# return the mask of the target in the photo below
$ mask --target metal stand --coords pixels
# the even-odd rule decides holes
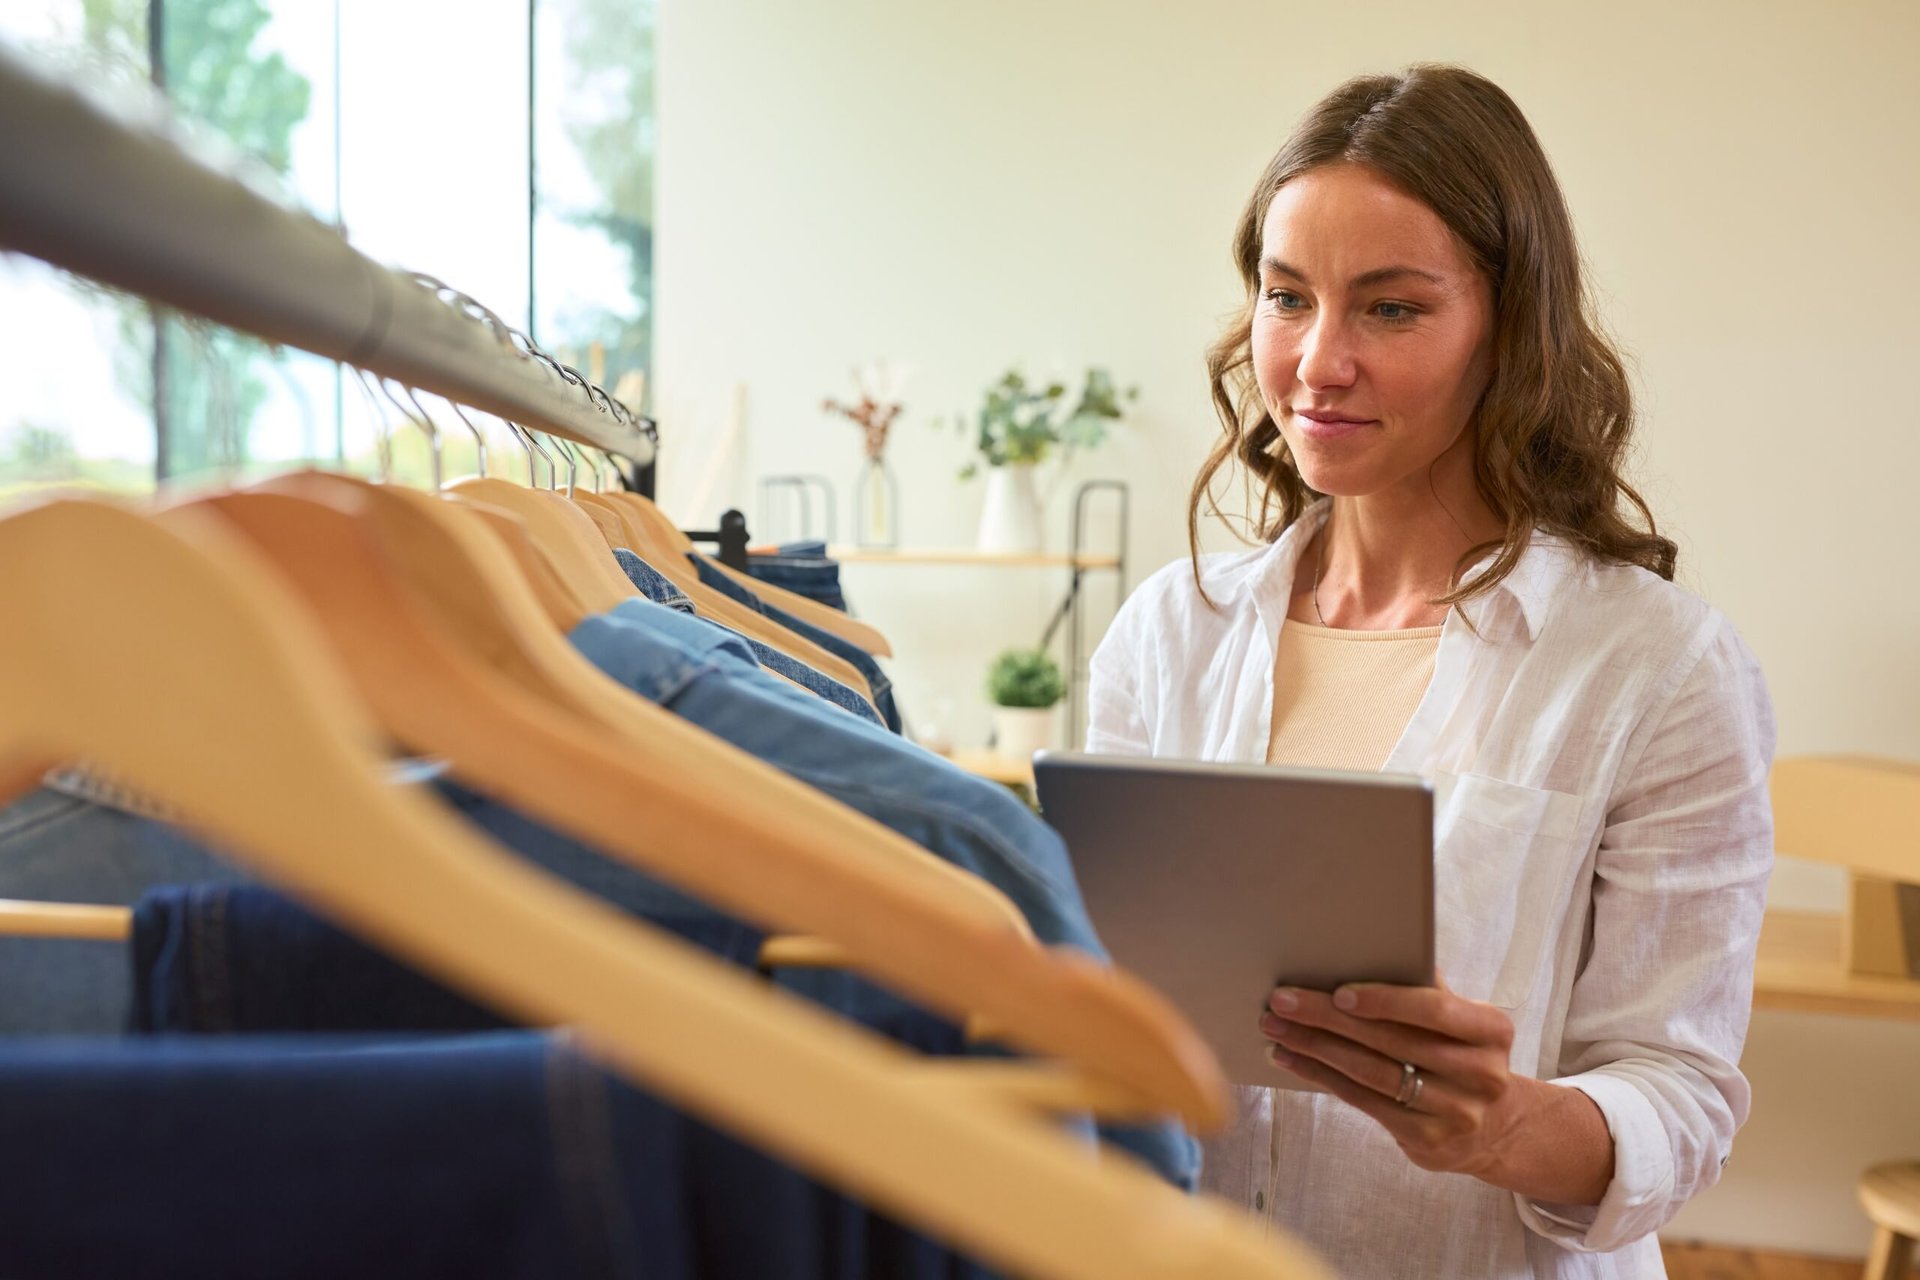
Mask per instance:
[[[759,518],[763,536],[771,536],[768,531],[782,528],[772,515],[778,493],[786,489],[793,490],[797,498],[800,514],[799,542],[814,540],[811,495],[815,488],[821,493],[825,517],[825,530],[821,539],[831,544],[837,536],[837,514],[832,483],[824,476],[795,474],[764,477],[762,481]],[[781,536],[780,541],[790,540]]]
[[[1076,490],[1070,548],[1070,582],[1066,593],[1044,630],[1038,648],[1048,650],[1063,622],[1067,627],[1068,723],[1078,742],[1081,689],[1088,679],[1081,669],[1084,640],[1083,578],[1089,570],[1082,563],[1086,539],[1086,524],[1089,498],[1097,491],[1110,491],[1118,496],[1118,526],[1116,538],[1116,607],[1125,599],[1127,588],[1127,550],[1129,542],[1130,494],[1126,483],[1112,480],[1095,480],[1082,483]]]

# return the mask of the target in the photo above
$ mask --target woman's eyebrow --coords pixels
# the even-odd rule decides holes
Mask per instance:
[[[1348,283],[1350,288],[1363,288],[1407,277],[1417,278],[1442,287],[1450,283],[1445,277],[1430,271],[1406,265],[1392,265],[1373,269],[1356,276]],[[1299,269],[1273,256],[1265,256],[1261,263],[1262,268],[1271,274],[1287,276],[1304,284],[1311,284],[1309,278]]]

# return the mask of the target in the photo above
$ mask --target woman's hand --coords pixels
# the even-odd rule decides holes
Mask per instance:
[[[1446,989],[1354,983],[1330,994],[1291,988],[1277,988],[1261,1021],[1275,1065],[1322,1087],[1379,1122],[1413,1163],[1426,1170],[1464,1173],[1520,1193],[1567,1204],[1597,1203],[1611,1177],[1611,1142],[1606,1142],[1604,1171],[1597,1171],[1591,1157],[1568,1162],[1556,1157],[1549,1144],[1568,1121],[1564,1107],[1585,1108],[1599,1121],[1598,1109],[1582,1094],[1512,1074],[1508,1066],[1514,1031],[1509,1017],[1496,1007],[1463,998]]]

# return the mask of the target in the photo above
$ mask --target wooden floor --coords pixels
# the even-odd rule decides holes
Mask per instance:
[[[1861,1280],[1864,1262],[1734,1249],[1683,1242],[1662,1241],[1662,1251],[1671,1280]]]

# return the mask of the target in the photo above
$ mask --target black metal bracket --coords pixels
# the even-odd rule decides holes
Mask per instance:
[[[684,531],[686,537],[696,542],[716,543],[718,547],[717,559],[723,564],[742,572],[748,569],[747,551],[749,540],[747,520],[738,509],[729,509],[720,516],[718,528],[714,530]]]
[[[1047,651],[1063,624],[1067,627],[1068,722],[1074,735],[1079,733],[1080,690],[1086,679],[1081,670],[1084,635],[1083,584],[1088,571],[1083,565],[1089,499],[1095,492],[1106,491],[1117,494],[1116,569],[1116,601],[1123,601],[1126,596],[1130,514],[1130,494],[1126,483],[1113,480],[1094,480],[1080,484],[1075,491],[1070,550],[1070,580],[1066,594],[1045,627],[1038,648]]]

